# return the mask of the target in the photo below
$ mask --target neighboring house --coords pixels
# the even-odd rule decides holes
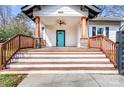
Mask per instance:
[[[123,24],[124,20],[123,18],[111,17],[99,17],[89,20],[89,35],[90,37],[93,36],[100,34],[102,34],[107,37],[111,39],[111,40],[115,42],[116,40],[116,32],[119,31],[120,26]]]

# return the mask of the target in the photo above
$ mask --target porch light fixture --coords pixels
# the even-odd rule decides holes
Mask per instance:
[[[65,22],[61,20],[57,20],[57,23],[61,26],[62,25],[66,25],[66,23]]]

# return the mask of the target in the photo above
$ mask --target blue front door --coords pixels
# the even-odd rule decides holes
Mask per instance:
[[[57,30],[57,36],[56,41],[57,39],[56,44],[59,48],[60,47],[64,47],[65,45],[65,31],[63,30]]]

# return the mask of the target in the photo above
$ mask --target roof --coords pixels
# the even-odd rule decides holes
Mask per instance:
[[[40,5],[26,5],[22,7],[21,10],[24,14],[25,14],[30,18],[33,20],[35,20],[35,18],[33,16],[33,9],[37,7],[38,8],[40,9]],[[85,8],[89,9],[89,14],[88,18],[93,18],[97,16],[101,11],[101,9],[93,5],[84,5]],[[81,4],[80,6],[82,6]]]
[[[100,17],[101,16],[94,18],[89,21],[112,21],[115,22],[113,21],[118,22],[124,21],[124,19],[120,17],[104,17],[102,16]]]

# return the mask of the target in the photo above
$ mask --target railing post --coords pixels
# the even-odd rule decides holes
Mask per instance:
[[[102,43],[103,37],[101,37],[100,40],[100,49],[102,49]]]
[[[32,48],[34,48],[35,44],[35,38],[33,38],[32,41]]]
[[[21,47],[21,36],[19,34],[19,50]]]
[[[92,47],[90,45],[90,38],[88,38],[88,48]]]
[[[0,70],[2,70],[2,43],[0,43]]]

